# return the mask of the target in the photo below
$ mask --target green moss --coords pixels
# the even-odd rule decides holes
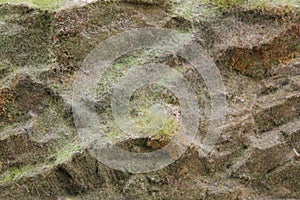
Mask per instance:
[[[104,92],[107,92],[111,86],[112,85],[117,83],[126,72],[128,70],[132,67],[142,65],[144,64],[152,58],[158,55],[159,52],[156,52],[152,50],[141,51],[133,52],[128,55],[121,57],[113,63],[113,64],[108,71],[107,69],[104,74],[101,77],[100,83],[97,89],[97,94],[100,94]]]
[[[10,182],[17,179],[18,178],[19,178],[23,175],[29,172],[33,169],[33,166],[31,165],[22,165],[24,166],[10,168],[6,171],[0,176],[0,182]]]
[[[134,137],[138,136],[143,138],[147,137],[160,138],[164,138],[169,139],[173,137],[179,131],[180,127],[180,125],[178,121],[171,117],[161,118],[158,116],[155,118],[147,118],[145,117],[136,119],[136,126],[131,128],[134,130],[134,133],[129,133],[135,135],[130,135],[119,128],[118,128],[116,124],[112,123],[113,127],[108,130],[108,136],[111,140],[115,141],[122,140],[122,138]],[[163,126],[160,128],[158,127]]]
[[[234,8],[238,8],[244,10],[250,10],[257,9],[266,11],[276,11],[276,9],[282,10],[282,12],[288,12],[292,9],[298,9],[298,13],[299,11],[300,4],[298,0],[205,0],[201,1],[197,0],[188,0],[186,1],[180,1],[178,2],[174,1],[172,8],[172,12],[177,16],[181,17],[190,21],[195,22],[213,20],[217,17],[221,15],[223,11]]]
[[[0,4],[3,3],[11,3],[15,4],[22,3],[26,3],[30,5],[36,6],[43,9],[54,9],[58,7],[61,2],[61,0],[0,0]]]
[[[63,162],[69,159],[73,156],[73,154],[80,151],[84,149],[83,145],[80,141],[76,141],[72,142],[69,141],[67,145],[66,146],[62,148],[57,150],[57,151],[54,155],[55,159],[56,157],[55,164],[58,164]]]
[[[215,18],[218,14],[217,9],[216,7],[211,6],[207,0],[202,1],[196,0],[191,0],[187,1],[182,1],[179,3],[174,3],[173,6],[172,11],[175,15],[183,18],[188,20],[192,22],[196,21],[196,22],[204,20],[204,21]]]
[[[66,161],[72,158],[72,155],[76,152],[80,151],[83,149],[83,145],[80,141],[76,141],[72,142],[68,141],[64,148],[61,148],[56,151],[51,157],[55,157],[56,159],[55,160],[51,162],[46,164],[44,163],[40,163],[36,165],[30,165],[30,164],[17,167],[13,167],[9,168],[0,175],[0,183],[5,183],[14,181],[24,176],[28,176],[28,175],[40,172],[42,169],[55,167],[54,166],[56,165]]]
[[[171,118],[168,118],[165,123],[163,129],[158,132],[158,136],[166,137],[169,138],[173,136],[174,136],[174,134],[178,131],[179,127],[179,123],[175,120]]]

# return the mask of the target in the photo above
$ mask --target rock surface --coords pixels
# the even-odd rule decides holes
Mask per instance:
[[[160,1],[143,1],[128,0],[107,2],[99,1],[86,4],[79,7],[73,6],[57,11],[48,11],[21,5],[0,4],[0,118],[0,199],[188,199],[300,199],[300,120],[300,28],[299,11],[284,7],[279,7],[266,10],[257,8],[245,9],[227,9],[209,18],[186,15],[173,10],[180,2],[174,5]],[[163,169],[149,173],[133,174],[111,169],[93,157],[77,136],[70,103],[63,96],[73,90],[71,84],[88,53],[101,42],[110,37],[125,30],[146,27],[163,27],[193,33],[196,41],[206,48],[211,54],[219,69],[225,85],[228,111],[220,139],[208,156],[199,156],[199,142],[195,141],[179,159]],[[182,59],[161,53],[157,56],[144,56],[141,63],[160,62],[180,70],[196,90],[202,107],[209,105],[210,101],[202,78]],[[142,151],[147,142],[129,141],[123,145],[129,150]],[[204,135],[210,117],[205,117],[199,128],[198,138]],[[106,100],[96,103],[101,115],[109,111]],[[134,56],[130,54],[128,63],[135,63]],[[176,99],[170,99],[169,104],[176,104]]]

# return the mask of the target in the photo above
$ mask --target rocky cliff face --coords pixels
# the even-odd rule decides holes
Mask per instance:
[[[70,7],[53,11],[20,5],[0,4],[0,199],[199,199],[257,199],[300,198],[300,92],[300,32],[299,7],[287,6],[240,6],[231,3],[229,7],[219,1],[218,4],[201,4],[191,1],[182,2],[146,1],[129,0],[108,2],[98,1],[77,7]],[[196,138],[181,157],[169,166],[153,172],[136,174],[115,170],[99,162],[82,143],[76,132],[72,112],[72,106],[66,95],[72,92],[72,84],[86,57],[98,44],[110,37],[126,30],[147,27],[157,27],[171,29],[186,33],[192,33],[195,41],[207,50],[218,67],[226,89],[227,113],[221,136],[211,152],[204,156],[199,153],[201,149],[199,142],[206,133],[209,122],[210,98],[202,78],[185,59],[162,52],[140,52],[130,54],[119,59],[112,71],[105,76],[103,84],[99,86],[99,96],[106,94],[111,95],[110,86],[119,79],[121,71],[133,65],[149,63],[163,63],[181,72],[195,90],[203,116]],[[166,143],[165,137],[155,136],[144,139],[127,138],[119,144],[122,148],[136,152],[152,151]],[[110,112],[109,98],[94,102],[99,115],[105,119],[102,123],[114,136],[119,134],[110,123],[110,117],[105,118]],[[179,105],[172,93],[166,92],[162,98],[173,108]],[[141,92],[132,99],[144,102],[159,98]]]

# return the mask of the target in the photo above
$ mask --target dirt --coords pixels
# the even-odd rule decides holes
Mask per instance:
[[[22,5],[0,4],[0,119],[0,199],[248,199],[300,199],[300,127],[299,123],[300,111],[300,23],[299,8],[294,9],[283,7],[269,9],[253,8],[243,8],[225,9],[209,18],[185,16],[174,11],[172,3],[144,0],[138,1],[128,0],[107,2],[99,1],[52,11],[43,10]],[[216,63],[226,88],[227,115],[221,136],[211,152],[203,157],[198,141],[194,141],[180,158],[168,166],[154,172],[134,174],[113,169],[98,161],[82,143],[77,134],[72,113],[72,106],[65,94],[72,92],[72,83],[86,56],[99,43],[112,36],[125,30],[146,27],[162,27],[195,34],[195,40],[209,52]],[[198,100],[203,108],[203,116],[196,139],[200,140],[205,136],[209,122],[210,99],[202,77],[184,59],[165,54],[143,56],[141,63],[154,62],[162,63],[180,71],[197,91]],[[165,146],[169,139],[156,138],[128,138],[117,145],[123,149],[134,152],[149,152]],[[100,115],[109,113],[110,108],[106,101],[96,103]],[[126,70],[123,65],[137,62],[135,57],[130,55],[127,64],[121,60],[117,65],[120,70]],[[167,101],[172,105],[177,104],[177,100],[172,98]],[[173,96],[166,91],[165,98]]]

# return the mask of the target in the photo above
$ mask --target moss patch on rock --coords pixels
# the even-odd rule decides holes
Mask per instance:
[[[59,7],[60,4],[61,6],[62,1],[60,0],[0,0],[0,4],[6,3],[15,4],[21,4],[19,3],[28,4],[30,6],[35,6],[43,9],[52,10]]]

